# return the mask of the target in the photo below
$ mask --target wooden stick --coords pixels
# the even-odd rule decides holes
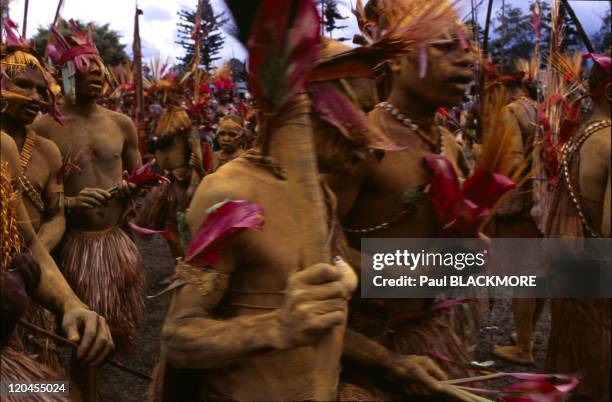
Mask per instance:
[[[27,21],[29,4],[29,0],[25,0],[24,7],[24,12],[22,28],[22,37],[26,39]]]
[[[24,320],[20,318],[18,325],[24,328],[34,332],[52,339],[61,344],[76,349],[79,345],[51,332],[39,327]],[[143,379],[150,381],[153,381],[152,377],[147,374],[137,370],[129,367],[118,361],[110,358],[103,361],[121,370],[125,371]]]
[[[489,36],[491,17],[492,12],[493,0],[489,0],[486,19],[484,36],[483,47],[483,58],[486,60],[488,53],[488,46]]]
[[[561,0],[563,6],[566,10],[570,16],[584,44],[590,53],[595,53],[595,49],[593,45],[585,31],[582,25],[578,19],[573,9],[570,5],[568,0]]]

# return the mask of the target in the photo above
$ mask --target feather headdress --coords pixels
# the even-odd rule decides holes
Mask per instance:
[[[8,99],[26,101],[31,99],[20,92],[11,82],[11,78],[20,72],[28,68],[33,68],[41,73],[47,86],[46,97],[42,103],[43,109],[47,111],[53,116],[55,120],[62,124],[62,116],[56,103],[56,97],[61,90],[51,75],[44,66],[41,58],[28,40],[19,36],[16,25],[12,21],[8,19],[4,21],[4,29],[6,41],[2,45],[0,53],[1,65],[1,98]]]
[[[231,68],[230,63],[226,61],[222,66],[215,71],[213,78],[214,87],[217,92],[225,90],[233,90],[234,85],[232,79]]]
[[[73,19],[69,21],[72,34],[65,36],[60,33],[55,27],[51,28],[53,43],[49,43],[47,47],[47,53],[52,60],[61,70],[62,82],[65,96],[67,96],[74,102],[76,98],[75,77],[76,72],[86,72],[91,63],[97,63],[104,73],[107,80],[109,80],[109,74],[95,45],[93,39],[93,27],[89,24],[85,33]]]

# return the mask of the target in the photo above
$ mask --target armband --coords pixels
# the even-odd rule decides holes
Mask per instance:
[[[208,268],[194,266],[184,262],[181,259],[176,266],[176,277],[186,283],[194,285],[202,296],[206,296],[217,290],[223,291],[227,289],[229,279],[229,275],[221,273],[215,270]]]

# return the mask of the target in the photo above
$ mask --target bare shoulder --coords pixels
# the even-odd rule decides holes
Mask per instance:
[[[62,126],[58,122],[54,120],[52,116],[48,114],[46,114],[36,118],[33,123],[29,127],[32,129],[40,136],[46,138],[53,139],[54,134],[61,130]]]
[[[244,200],[257,203],[257,192],[254,186],[255,179],[263,172],[258,169],[249,169],[249,165],[239,158],[227,163],[214,173],[205,176],[199,185],[186,212],[187,221],[192,228],[197,227],[204,219],[206,215],[206,210],[215,204],[223,201],[227,199],[234,200]]]
[[[19,152],[17,147],[12,137],[7,134],[3,131],[1,131],[1,143],[0,141],[1,149],[1,158],[2,162],[7,162],[9,166],[9,171],[11,172],[11,176],[15,177],[15,172],[20,172],[19,156]]]
[[[611,151],[612,127],[607,127],[596,131],[585,140],[581,148],[581,154],[590,159],[592,158],[607,165],[611,157]]]
[[[122,113],[117,112],[100,106],[100,112],[106,117],[114,121],[118,125],[123,128],[130,128],[134,127],[134,124],[130,117]]]
[[[57,145],[52,141],[50,139],[38,136],[36,140],[36,146],[40,152],[50,165],[55,165],[62,162],[62,158],[61,153]]]

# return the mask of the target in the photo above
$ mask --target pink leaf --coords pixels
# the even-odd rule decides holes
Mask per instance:
[[[263,227],[264,221],[262,208],[257,205],[241,200],[228,200],[214,206],[200,226],[192,238],[185,253],[185,262],[195,260],[207,266],[214,266],[219,253],[227,242],[229,240],[249,228],[259,230]]]
[[[161,234],[165,231],[163,230],[157,230],[145,228],[135,224],[136,223],[130,222],[128,224],[133,231],[139,233],[139,234],[148,235]]]
[[[583,59],[591,59],[602,67],[605,71],[609,73],[612,72],[612,61],[611,57],[599,54],[589,53],[584,55],[583,54]]]

